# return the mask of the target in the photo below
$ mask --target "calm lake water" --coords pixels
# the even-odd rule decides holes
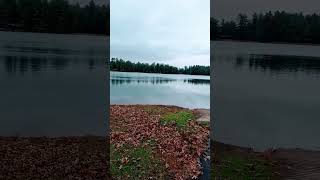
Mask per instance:
[[[8,32],[0,32],[0,116],[0,135],[5,136],[54,136],[89,135],[105,135],[107,128],[105,110],[107,106],[107,95],[106,64],[108,56],[108,52],[107,37],[98,36],[45,34]]]
[[[251,43],[231,42],[211,42],[211,49],[213,69],[213,93],[214,136],[215,140],[226,143],[236,145],[250,147],[260,150],[273,147],[294,148],[300,148],[316,150],[320,150],[320,46]]]
[[[143,73],[111,72],[110,77],[110,90],[111,96],[110,98],[111,104],[150,104],[173,105],[189,108],[210,108],[210,76],[178,75],[159,74]]]

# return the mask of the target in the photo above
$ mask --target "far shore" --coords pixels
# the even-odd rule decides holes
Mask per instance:
[[[133,71],[130,72],[126,71],[122,71],[110,70],[110,72],[115,72],[130,73],[136,73],[147,74],[151,74],[166,75],[184,75],[197,76],[210,77],[210,75],[198,75],[184,74],[173,74],[159,73],[154,73],[140,72],[131,72]]]

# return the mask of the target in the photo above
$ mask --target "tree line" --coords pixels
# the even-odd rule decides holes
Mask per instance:
[[[186,66],[183,68],[174,67],[167,64],[152,63],[152,64],[136,62],[138,63],[131,62],[116,58],[112,58],[110,62],[110,69],[111,71],[132,72],[153,73],[170,74],[179,74],[200,75],[210,75],[210,66],[199,66],[201,65]]]
[[[0,0],[0,30],[9,31],[41,32],[52,33],[75,33],[94,34],[109,35],[110,19],[110,10],[109,5],[96,5],[93,0],[90,1],[87,5],[81,6],[78,4],[72,4],[66,0]]]
[[[305,43],[320,43],[320,15],[316,14],[305,15],[302,13],[290,13],[283,11],[277,11],[273,12],[269,11],[269,12],[259,14],[255,13],[249,17],[245,14],[239,14],[236,20],[219,20],[211,17],[211,40],[224,39],[243,40],[248,41],[271,42]]]

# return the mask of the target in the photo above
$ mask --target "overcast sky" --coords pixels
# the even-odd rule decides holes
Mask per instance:
[[[271,10],[271,11],[280,10],[284,10],[290,12],[294,12],[315,13],[313,12],[320,13],[320,0],[212,0],[211,6],[212,16],[218,18],[223,18],[228,19],[233,18],[239,13],[244,13],[251,14],[254,12],[265,12]]]
[[[185,65],[210,65],[210,43],[209,39],[210,29],[210,0],[161,0],[157,1],[149,0],[115,0],[111,2],[111,28],[110,43],[111,57],[116,57],[137,62],[137,61],[150,63],[155,62],[164,63],[181,67]]]

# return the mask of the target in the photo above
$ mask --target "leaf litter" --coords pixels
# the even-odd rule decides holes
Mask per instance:
[[[152,152],[158,155],[164,163],[169,174],[173,175],[175,180],[192,179],[198,177],[201,173],[201,166],[199,162],[200,155],[207,149],[207,143],[209,135],[209,128],[201,125],[193,119],[187,122],[183,128],[179,128],[174,122],[163,124],[161,122],[161,117],[162,117],[169,113],[177,113],[190,110],[172,106],[133,105],[112,105],[110,111],[111,139],[111,143],[116,149],[128,145],[134,147],[138,147],[145,146],[145,142],[152,140],[155,148]],[[131,161],[128,159],[124,159],[123,162]]]

